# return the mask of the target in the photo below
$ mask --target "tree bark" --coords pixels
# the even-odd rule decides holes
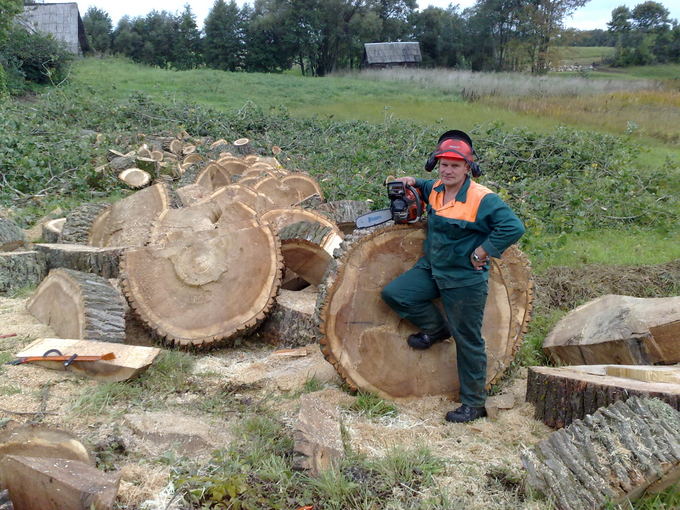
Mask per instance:
[[[124,248],[102,248],[73,244],[36,244],[35,249],[46,256],[48,270],[60,268],[64,268],[87,273],[92,273],[105,278],[118,278],[120,258]]]
[[[0,293],[4,293],[25,287],[32,287],[40,283],[47,273],[47,264],[44,255],[36,251],[18,251],[16,252],[0,252]]]
[[[0,218],[0,252],[9,251],[22,247],[25,242],[25,237],[24,233],[13,221],[4,218]]]
[[[97,218],[111,204],[105,203],[88,203],[76,208],[67,215],[62,230],[59,242],[63,243],[88,244],[88,238],[91,227]]]
[[[41,235],[43,242],[48,243],[58,243],[61,235],[66,218],[58,218],[46,222],[42,224],[42,235]]]
[[[256,334],[268,343],[285,347],[298,347],[318,342],[320,335],[319,327],[315,315],[315,306],[317,298],[317,293],[309,288],[300,291],[280,290],[271,314],[266,319]]]
[[[18,455],[30,457],[57,458],[77,460],[94,466],[94,459],[85,446],[78,440],[76,436],[66,431],[35,425],[26,424],[0,430],[0,459],[6,455]],[[40,352],[41,356],[45,351]]]
[[[313,209],[330,217],[345,234],[352,233],[356,227],[355,221],[358,216],[371,212],[370,203],[366,201],[352,200],[342,200],[324,203],[317,206]]]

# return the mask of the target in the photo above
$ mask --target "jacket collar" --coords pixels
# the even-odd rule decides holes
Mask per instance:
[[[456,202],[466,202],[467,197],[467,193],[472,181],[469,175],[467,175],[465,180],[463,184],[457,194],[455,198]],[[439,179],[439,185],[435,186],[434,190],[438,192],[445,192],[445,185]]]

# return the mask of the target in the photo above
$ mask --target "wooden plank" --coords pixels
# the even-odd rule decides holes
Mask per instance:
[[[160,352],[160,348],[73,339],[42,338],[36,340],[24,348],[16,357],[39,356],[51,349],[57,349],[64,354],[96,355],[111,352],[115,354],[116,358],[109,361],[102,361],[74,363],[68,368],[69,371],[104,381],[123,381],[139,375],[151,365]],[[64,370],[63,363],[50,361],[32,363],[53,369]]]
[[[27,457],[10,455],[4,458],[0,464],[0,477],[3,486],[9,490],[15,510],[112,510],[120,482],[120,473],[104,473],[84,463],[75,460]]]
[[[611,365],[606,367],[606,375],[631,379],[647,382],[656,382],[678,384],[680,385],[680,366],[676,367],[670,366],[669,367],[663,366],[644,367],[624,365]]]

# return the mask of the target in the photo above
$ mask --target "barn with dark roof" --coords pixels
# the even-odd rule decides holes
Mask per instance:
[[[367,66],[372,67],[404,67],[417,66],[422,60],[420,49],[419,42],[384,42],[380,43],[365,43],[365,61]]]

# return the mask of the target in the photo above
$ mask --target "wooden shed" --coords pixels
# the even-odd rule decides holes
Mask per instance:
[[[77,2],[68,3],[51,3],[29,4],[24,6],[23,13],[18,16],[16,21],[30,31],[52,34],[58,40],[63,41],[69,51],[79,55],[89,49],[82,20],[79,11]]]
[[[380,43],[365,43],[365,63],[370,67],[388,67],[401,66],[405,67],[416,66],[422,61],[419,42],[384,42]]]

